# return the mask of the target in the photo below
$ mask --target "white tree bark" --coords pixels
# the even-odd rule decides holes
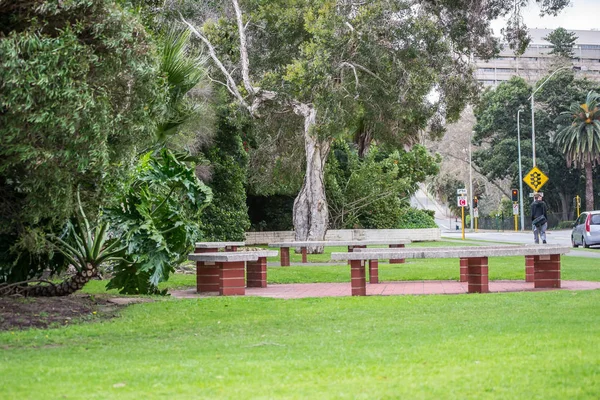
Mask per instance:
[[[311,240],[324,240],[329,220],[328,208],[325,191],[324,169],[331,144],[329,140],[321,141],[315,133],[314,128],[316,124],[316,111],[312,106],[304,104],[294,104],[294,111],[299,115],[305,116],[304,131],[306,162],[306,167],[303,185],[294,202],[293,219],[296,240],[302,241]],[[308,253],[321,253],[324,248],[315,246],[307,249]]]
[[[312,104],[295,101],[291,101],[292,108],[296,114],[304,117],[304,131],[306,162],[306,172],[302,188],[294,202],[293,221],[297,240],[323,240],[328,227],[329,217],[325,191],[324,176],[324,168],[330,148],[330,140],[320,141],[315,132],[316,120],[316,111]],[[191,24],[182,17],[182,21],[207,45],[211,57],[217,66],[226,78],[226,85],[228,89],[237,99],[253,116],[258,117],[257,111],[267,101],[271,101],[277,99],[278,93],[253,86],[250,76],[250,71],[247,42],[241,9],[237,0],[231,0],[235,10],[240,40],[240,55],[242,78],[243,83],[251,100],[251,104],[242,96],[231,74],[219,59],[215,49],[207,38]],[[307,250],[312,253],[322,251],[322,247],[318,248],[313,247]]]

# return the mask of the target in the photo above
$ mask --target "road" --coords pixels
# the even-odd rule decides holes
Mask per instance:
[[[533,233],[530,231],[519,232],[509,231],[481,231],[477,232],[465,231],[465,241],[482,243],[482,245],[498,243],[529,244],[534,244],[533,239]],[[553,230],[547,232],[547,242],[550,244],[555,244],[569,246],[571,245],[570,236],[571,230]],[[569,255],[593,258],[600,258],[600,247],[597,246],[591,249],[572,249]],[[462,231],[442,230],[441,239],[462,240]]]
[[[442,239],[462,240],[462,232],[459,230],[455,230],[456,224],[450,210],[444,205],[437,202],[427,191],[425,185],[421,184],[416,192],[411,199],[411,204],[414,208],[433,210],[435,213],[435,221],[442,231]],[[533,231],[482,231],[474,232],[468,229],[465,234],[465,240],[471,243],[477,242],[486,245],[497,243],[528,244],[533,244]],[[547,243],[552,244],[571,246],[570,234],[572,230],[553,230],[547,232]],[[573,249],[568,255],[595,258],[600,258],[600,246],[596,246],[592,250]]]

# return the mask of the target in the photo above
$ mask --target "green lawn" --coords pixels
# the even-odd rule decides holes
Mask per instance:
[[[188,300],[169,299],[127,307],[117,319],[53,329],[0,333],[0,398],[5,399],[248,399],[256,398],[299,399],[594,399],[600,398],[600,291],[551,292],[440,296],[354,297],[287,300],[243,297],[217,297]]]
[[[282,300],[250,297],[215,297],[187,300],[155,297],[156,302],[132,305],[122,310],[119,319],[93,321],[54,329],[0,332],[0,398],[5,399],[255,399],[455,399],[600,399],[600,290],[579,292],[565,291],[531,292],[475,295],[383,296]],[[408,260],[405,264],[380,264],[380,280],[458,279],[459,268],[457,259]],[[268,283],[299,282],[349,282],[349,265],[269,266]],[[563,279],[600,281],[597,259],[566,256],[562,258]],[[524,279],[524,257],[490,257],[490,279]],[[175,275],[161,287],[194,287],[195,275]],[[84,288],[86,293],[105,293],[103,281],[92,281]]]

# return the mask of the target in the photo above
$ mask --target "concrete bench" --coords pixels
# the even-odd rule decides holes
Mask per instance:
[[[302,263],[307,263],[307,247],[321,247],[344,246],[348,246],[348,252],[352,252],[356,249],[361,248],[366,248],[367,245],[386,245],[392,248],[404,248],[406,244],[412,243],[410,240],[402,240],[391,239],[387,240],[361,240],[339,241],[299,241],[281,242],[269,243],[268,246],[280,248],[280,266],[290,266],[290,260],[289,249],[300,247],[302,256]],[[392,259],[389,263],[403,263],[404,259]]]
[[[266,287],[267,283],[267,257],[277,256],[279,252],[272,250],[264,250],[262,251],[218,252],[189,254],[188,259],[196,262],[197,282],[197,289],[198,293],[209,292],[219,292],[220,295],[245,295],[245,287]]]
[[[332,253],[332,260],[350,260],[351,266],[352,296],[366,296],[366,280],[365,261],[369,260],[370,283],[378,283],[378,260],[401,257],[422,259],[429,258],[459,258],[461,262],[461,274],[468,283],[468,293],[489,293],[488,280],[488,257],[501,256],[524,256],[530,261],[526,263],[526,276],[527,268],[531,268],[532,280],[535,288],[560,288],[560,255],[570,252],[570,247],[553,245],[529,245],[527,246],[497,246],[475,247],[423,248],[399,249],[361,249],[351,253]]]
[[[203,253],[216,252],[220,249],[224,249],[226,251],[237,251],[237,248],[245,246],[245,242],[195,242],[195,253]]]

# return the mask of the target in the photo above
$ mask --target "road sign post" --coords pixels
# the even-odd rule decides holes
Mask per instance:
[[[462,236],[462,240],[465,240],[465,220],[464,209],[468,204],[468,200],[466,196],[466,190],[467,189],[458,189],[457,191],[459,195],[457,198],[457,203],[460,208],[461,206],[461,214]],[[462,191],[464,191],[465,192],[463,195]]]

